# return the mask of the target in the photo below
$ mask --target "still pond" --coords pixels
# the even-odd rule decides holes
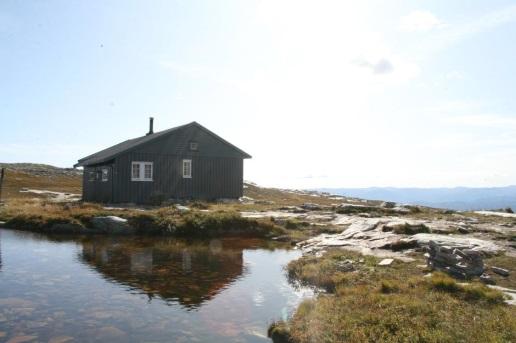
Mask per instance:
[[[215,239],[207,241],[188,241],[165,238],[131,237],[53,237],[24,232],[0,229],[0,341],[55,342],[267,342],[266,331],[272,321],[286,318],[304,298],[312,295],[310,290],[296,288],[289,284],[283,268],[290,261],[299,257],[300,253],[287,247],[260,240],[240,239]]]

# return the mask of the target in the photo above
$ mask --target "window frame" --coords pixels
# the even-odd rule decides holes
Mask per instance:
[[[90,170],[89,172],[88,170],[88,182],[92,182],[96,181],[95,178],[96,178],[96,174],[94,170]]]
[[[185,179],[191,179],[192,177],[192,160],[190,159],[183,159],[182,162],[182,177]],[[185,172],[185,166],[188,165],[189,165],[188,169],[189,173],[187,175]]]
[[[132,161],[131,164],[131,181],[135,181],[152,182],[153,180],[153,162],[147,161]],[[150,166],[150,178],[145,177],[145,172],[146,166]],[[134,166],[137,165],[138,167],[138,177],[135,177],[134,172]]]
[[[107,167],[103,167],[102,169],[101,167],[101,181],[104,182],[108,182],[109,180],[109,169]]]
[[[198,151],[198,142],[192,141],[189,143],[189,147],[190,151]]]

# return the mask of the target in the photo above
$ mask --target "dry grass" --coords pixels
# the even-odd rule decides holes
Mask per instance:
[[[343,251],[333,251],[326,254],[321,258],[304,257],[289,264],[288,271],[290,277],[306,285],[321,287],[329,291],[301,304],[290,320],[281,327],[282,336],[287,331],[292,342],[496,342],[510,342],[516,340],[516,308],[503,303],[503,294],[478,283],[463,286],[445,274],[434,273],[431,278],[423,277],[429,271],[416,267],[422,262],[404,263],[395,261],[391,266],[379,267],[375,258],[361,256],[355,253]],[[353,271],[342,271],[342,261],[352,260],[355,267]]]
[[[509,288],[516,289],[516,257],[513,256],[503,255],[487,258],[484,262],[487,269],[497,285]],[[507,277],[499,275],[489,270],[493,266],[506,269],[511,273]]]
[[[61,224],[67,224],[69,228],[69,233],[89,232],[83,228],[91,228],[91,218],[101,216],[117,216],[127,219],[138,234],[164,234],[177,236],[200,237],[228,236],[263,237],[275,236],[284,234],[285,230],[279,227],[269,220],[258,220],[243,218],[238,212],[226,211],[200,212],[196,210],[182,211],[173,206],[144,211],[133,209],[107,209],[97,204],[85,203],[57,203],[36,199],[28,200],[19,199],[9,201],[6,205],[0,208],[0,220],[6,222],[4,226],[18,229],[43,232],[55,232],[58,224],[60,232],[66,231]]]
[[[67,193],[80,194],[82,193],[82,176],[66,176],[62,175],[44,176],[39,176],[22,172],[21,171],[7,170],[4,180],[2,191],[2,200],[8,200],[25,198],[34,198],[39,196],[31,193],[22,193],[19,191],[23,188],[47,190]]]

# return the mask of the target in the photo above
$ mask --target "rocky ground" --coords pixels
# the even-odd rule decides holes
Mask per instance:
[[[223,234],[233,226],[249,226],[243,233],[290,242],[303,252],[303,257],[289,265],[287,270],[292,282],[301,282],[320,291],[319,296],[298,308],[290,320],[272,325],[270,335],[277,342],[343,341],[374,341],[391,339],[397,341],[420,335],[422,341],[511,341],[516,338],[516,322],[514,314],[516,302],[516,214],[491,210],[467,212],[366,200],[308,191],[265,188],[245,182],[243,197],[237,201],[189,202],[158,207],[145,207],[130,205],[94,205],[80,202],[80,174],[69,170],[53,172],[51,168],[26,165],[8,169],[8,199],[0,209],[0,220],[22,225],[28,220],[54,233],[56,226],[66,232],[72,224],[81,232],[88,230],[110,234],[125,234],[148,231],[149,227],[155,226],[168,232],[171,228],[196,232],[211,225],[213,235]],[[480,322],[472,326],[471,316]],[[442,271],[449,275],[445,277],[435,271]]]

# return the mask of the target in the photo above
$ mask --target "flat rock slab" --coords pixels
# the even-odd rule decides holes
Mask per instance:
[[[493,272],[502,276],[507,277],[510,275],[509,270],[506,269],[493,266],[491,269]]]
[[[490,216],[496,216],[508,218],[516,218],[516,214],[514,213],[501,212],[491,211],[476,211],[474,212],[481,215]]]
[[[516,290],[502,287],[494,285],[487,285],[487,287],[497,290],[502,292],[510,298],[505,301],[505,302],[510,305],[516,306]]]
[[[449,246],[450,248],[469,249],[479,252],[487,256],[497,255],[503,252],[505,250],[493,242],[465,236],[445,235],[424,233],[420,233],[412,236],[412,239],[417,241],[418,245],[423,246],[428,246],[430,241],[434,241],[439,245]]]
[[[389,258],[388,259],[384,259],[377,264],[380,266],[387,266],[391,265],[394,260],[395,259]]]
[[[504,251],[504,249],[491,241],[483,240],[465,235],[452,235],[421,233],[413,235],[396,233],[391,231],[399,226],[416,227],[423,225],[429,226],[429,221],[407,219],[407,220],[391,217],[365,218],[356,216],[338,215],[331,223],[337,225],[348,225],[342,233],[334,234],[323,234],[299,243],[298,246],[306,253],[322,251],[328,248],[337,247],[360,251],[371,251],[378,249],[396,252],[400,252],[419,247],[427,247],[432,239],[438,244],[461,249],[471,249],[487,256],[496,255]],[[453,224],[443,221],[438,224],[439,228]],[[459,226],[460,223],[452,223]]]

